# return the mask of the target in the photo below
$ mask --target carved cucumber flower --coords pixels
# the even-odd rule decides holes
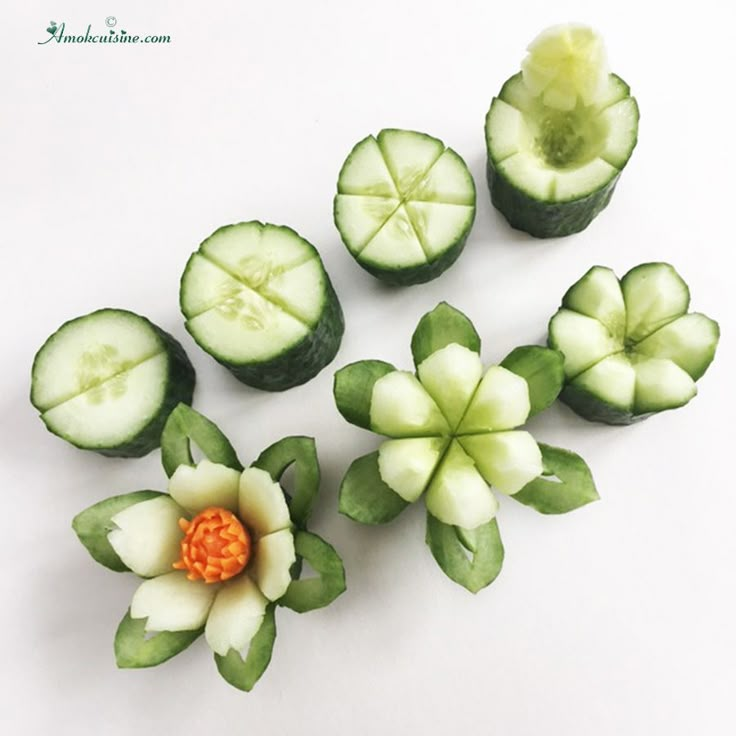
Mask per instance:
[[[215,425],[182,403],[169,417],[162,436],[162,459],[169,478],[168,494],[144,491],[113,497],[91,507],[74,518],[74,530],[96,560],[116,571],[129,570],[145,579],[133,595],[132,603],[116,634],[115,649],[119,667],[143,667],[157,664],[179,653],[203,632],[223,677],[241,690],[250,690],[268,665],[275,637],[274,604],[280,604],[301,612],[327,605],[345,589],[342,562],[330,545],[304,529],[319,487],[319,470],[313,439],[289,436],[270,447],[248,469],[241,466],[230,443]],[[288,498],[278,481],[288,466],[296,464],[295,494]],[[299,581],[302,558],[308,561],[320,578]],[[190,450],[192,439],[208,457],[194,466]]]
[[[424,497],[427,513],[427,541],[438,563],[451,578],[474,592],[489,584],[500,570],[504,553],[495,519],[499,504],[492,488],[547,513],[562,513],[598,498],[587,467],[580,458],[566,451],[537,444],[529,432],[518,429],[531,416],[553,403],[564,381],[563,358],[559,352],[538,346],[517,347],[501,364],[484,369],[480,357],[480,338],[466,316],[444,302],[421,319],[410,344],[417,372],[402,371],[383,361],[370,360],[353,363],[336,372],[334,393],[338,409],[349,422],[388,437],[376,452],[353,461],[340,488],[340,511],[363,523],[384,523],[393,519],[410,503]]]

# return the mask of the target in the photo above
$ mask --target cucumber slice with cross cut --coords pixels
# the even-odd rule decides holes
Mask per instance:
[[[103,309],[65,323],[45,342],[36,355],[32,369],[31,400],[49,430],[79,448],[93,450],[108,456],[141,457],[160,445],[161,432],[167,417],[179,402],[191,404],[195,381],[194,371],[181,345],[170,335],[143,317],[125,310]]]
[[[583,230],[607,206],[619,177],[637,142],[639,110],[628,86],[621,78],[608,72],[602,38],[584,25],[555,26],[541,33],[529,47],[521,71],[508,80],[492,103],[486,118],[487,176],[493,204],[505,217],[511,226],[541,238],[564,236]]]
[[[278,391],[287,389],[310,380],[336,356],[344,329],[343,314],[335,292],[316,249],[290,228],[253,221],[222,227],[210,236],[190,258],[181,280],[180,303],[188,331],[200,346],[244,383],[265,390]]]
[[[365,137],[352,149],[340,172],[334,206],[335,223],[348,250],[362,267],[377,278],[395,285],[419,284],[434,279],[452,265],[461,253],[475,217],[475,185],[466,164],[458,154],[439,140],[423,133],[385,128],[378,135]]]
[[[630,424],[658,412],[679,407],[690,401],[697,391],[695,382],[704,374],[714,357],[719,337],[719,328],[716,322],[700,313],[687,313],[690,297],[687,285],[671,265],[664,263],[646,263],[631,269],[620,281],[610,269],[599,266],[592,267],[564,296],[562,306],[549,323],[549,345],[564,353],[566,384],[560,398],[584,418],[611,424]]]

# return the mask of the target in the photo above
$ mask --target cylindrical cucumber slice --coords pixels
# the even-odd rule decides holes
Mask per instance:
[[[316,249],[290,228],[253,221],[222,227],[200,245],[199,250],[190,257],[181,280],[180,303],[187,329],[200,346],[244,383],[264,390],[281,391],[306,382],[332,361],[338,350],[344,329],[343,314],[336,295]]]
[[[340,172],[334,206],[335,223],[347,248],[361,266],[379,279],[395,285],[408,285],[426,282],[440,275],[459,257],[475,217],[475,186],[467,166],[459,155],[436,138],[414,131],[384,129],[376,137],[368,136],[353,147]]]
[[[49,430],[79,448],[90,449],[109,456],[141,457],[160,445],[161,432],[167,417],[179,402],[191,404],[195,381],[194,371],[181,345],[170,335],[143,317],[128,311],[108,308],[66,322],[45,342],[36,355],[32,369],[31,400]]]
[[[493,204],[506,218],[511,226],[541,238],[563,236],[584,230],[609,201],[619,176],[629,159],[637,141],[639,112],[637,104],[625,82],[607,71],[601,38],[584,26],[559,26],[542,33],[529,48],[530,53],[523,65],[523,71],[511,77],[493,100],[486,119],[487,175]]]
[[[611,424],[629,424],[661,411],[685,405],[696,393],[695,381],[702,376],[713,359],[719,337],[718,324],[704,315],[697,313],[686,314],[690,298],[688,287],[672,266],[665,263],[646,263],[631,269],[620,281],[610,269],[594,266],[566,292],[562,306],[549,323],[549,345],[564,353],[564,367],[567,384],[560,398],[584,418]]]

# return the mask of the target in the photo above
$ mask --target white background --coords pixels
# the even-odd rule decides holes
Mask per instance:
[[[512,736],[733,734],[736,675],[736,495],[733,478],[734,347],[734,17],[729,3],[557,2],[221,2],[217,3],[61,2],[9,4],[5,9],[2,36],[2,265],[0,283],[4,328],[0,406],[2,468],[0,722],[6,734],[257,734],[494,733]],[[75,512],[109,495],[165,485],[157,452],[139,461],[113,460],[75,450],[46,432],[27,400],[30,364],[37,347],[65,320],[103,306],[124,307],[143,313],[183,341],[198,372],[195,406],[221,425],[247,462],[284,434],[309,433],[317,439],[325,479],[312,527],[338,547],[346,564],[349,590],[328,609],[300,616],[280,609],[273,662],[252,694],[240,693],[220,680],[204,641],[156,670],[117,671],[111,641],[137,582],[131,575],[116,575],[94,563],[69,529]],[[352,458],[376,448],[377,438],[342,421],[330,396],[334,368],[370,356],[410,366],[409,340],[417,319],[443,298],[467,312],[481,333],[485,361],[498,361],[515,345],[539,342],[564,290],[594,263],[609,265],[621,274],[641,261],[670,260],[690,284],[694,308],[721,321],[720,351],[691,405],[626,429],[589,424],[559,404],[530,424],[537,438],[581,452],[593,469],[602,501],[562,518],[544,517],[505,498],[498,517],[507,558],[498,581],[475,597],[443,577],[424,544],[424,515],[419,504],[386,528],[362,527],[336,513],[338,482]],[[581,235],[539,242],[510,229],[490,204],[484,177],[483,119],[492,96],[519,65],[526,44],[546,25],[567,20],[587,21],[605,33],[613,69],[630,83],[641,107],[640,142],[608,209]],[[343,304],[348,328],[337,361],[307,385],[275,396],[242,386],[192,343],[177,309],[178,278],[189,254],[218,225],[255,218],[292,226],[319,247]],[[465,252],[452,270],[428,285],[394,290],[380,285],[355,264],[339,241],[330,216],[337,172],[351,145],[370,132],[393,126],[422,130],[441,138],[465,157],[478,184],[478,215]],[[38,45],[51,18],[74,30],[101,29],[108,14],[132,34],[168,33],[173,43],[163,46]]]

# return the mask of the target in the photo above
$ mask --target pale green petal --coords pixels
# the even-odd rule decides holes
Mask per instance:
[[[205,630],[205,637],[213,652],[225,657],[231,649],[241,652],[246,648],[262,623],[268,601],[262,594],[253,580],[246,575],[242,575],[221,587],[209,613]]]
[[[169,480],[169,493],[180,505],[195,514],[209,507],[221,507],[234,512],[238,511],[238,492],[240,473],[234,469],[203,459],[196,467],[185,465],[180,465]]]
[[[111,522],[116,526],[108,535],[108,541],[122,561],[131,571],[143,577],[154,577],[171,571],[180,554],[180,544],[183,534],[178,524],[179,519],[184,515],[184,511],[174,500],[167,496],[159,496],[128,507],[111,518]]]
[[[175,571],[143,582],[136,591],[131,602],[130,614],[133,619],[147,618],[146,631],[185,631],[196,630],[204,625],[219,586],[215,584],[207,584],[200,580],[189,581],[183,571]]]

